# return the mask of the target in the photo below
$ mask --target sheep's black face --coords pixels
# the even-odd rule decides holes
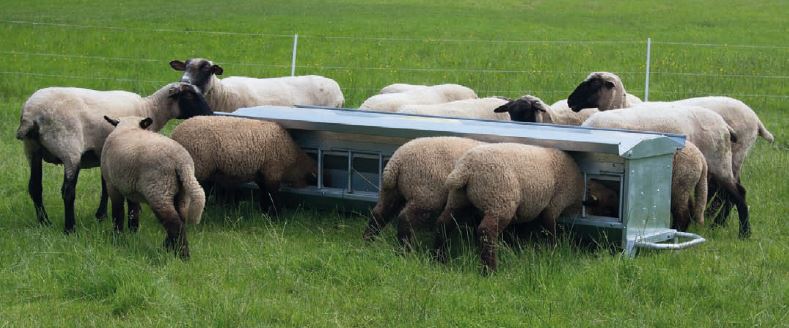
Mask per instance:
[[[597,108],[600,100],[601,90],[609,90],[614,87],[614,83],[598,77],[594,77],[583,81],[571,94],[568,98],[568,105],[573,111],[577,112],[585,108]]]
[[[212,75],[223,75],[223,69],[218,65],[213,64],[210,60],[198,58],[187,60],[185,63],[177,60],[170,61],[170,66],[175,70],[184,72],[181,78],[181,82],[189,83],[198,87],[202,92],[206,92],[206,87]]]
[[[521,98],[507,103],[495,109],[494,112],[499,113],[504,112],[508,112],[512,121],[529,122],[537,122],[536,113],[542,109],[535,101],[523,98]]]
[[[204,97],[194,85],[183,83],[178,86],[178,91],[170,96],[176,101],[179,112],[178,119],[186,119],[194,116],[207,115],[212,115],[213,112],[206,101]]]

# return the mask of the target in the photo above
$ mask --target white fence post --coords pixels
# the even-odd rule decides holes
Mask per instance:
[[[291,76],[295,76],[296,62],[297,50],[298,38],[298,34],[294,34],[293,48],[292,55],[291,72]]]
[[[644,101],[648,101],[649,93],[650,72],[650,68],[651,46],[651,38],[647,38],[646,60],[646,74],[644,92]]]

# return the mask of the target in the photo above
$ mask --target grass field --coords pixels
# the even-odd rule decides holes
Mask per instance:
[[[789,40],[786,21],[789,3],[782,1],[560,1],[372,1],[222,1],[0,1],[0,135],[0,316],[0,326],[484,326],[786,326],[789,321],[789,205],[789,155],[787,105],[789,98]],[[170,60],[204,56],[222,64],[227,75],[276,76],[289,74],[292,34],[300,34],[297,74],[321,74],[338,80],[351,108],[383,86],[395,82],[426,83],[456,82],[479,90],[480,95],[518,96],[529,92],[551,102],[565,97],[591,70],[619,72],[630,92],[643,95],[646,39],[652,37],[650,100],[667,100],[704,95],[731,95],[750,103],[777,139],[774,145],[760,139],[744,166],[743,182],[747,189],[754,235],[748,240],[738,240],[736,223],[719,229],[692,228],[709,242],[683,252],[645,252],[631,260],[608,252],[577,249],[566,242],[554,249],[527,242],[510,244],[500,250],[499,272],[489,277],[479,276],[477,251],[467,236],[453,248],[454,258],[447,266],[432,262],[424,250],[402,255],[390,227],[382,239],[368,246],[360,239],[367,217],[298,209],[272,220],[244,201],[236,209],[209,203],[201,225],[188,227],[193,259],[183,262],[160,249],[164,231],[144,206],[140,233],[115,235],[110,224],[93,219],[99,191],[99,170],[82,171],[77,193],[77,234],[63,235],[63,207],[60,193],[62,167],[44,165],[45,201],[54,226],[39,227],[27,191],[28,170],[19,141],[13,139],[23,101],[35,90],[49,86],[75,86],[99,89],[122,89],[147,94],[180,77],[166,65]]]

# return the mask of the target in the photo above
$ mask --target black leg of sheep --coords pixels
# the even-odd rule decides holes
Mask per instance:
[[[51,221],[49,219],[43,204],[42,171],[42,164],[43,160],[41,151],[36,151],[31,154],[29,162],[30,170],[31,170],[28,188],[29,194],[34,204],[35,209],[38,222],[43,225],[51,225]]]
[[[113,195],[112,202],[112,217],[114,225],[114,230],[119,233],[123,231],[124,227],[124,201],[123,197],[119,195]]]
[[[107,211],[108,195],[107,191],[106,182],[103,176],[101,178],[101,188],[100,203],[98,208],[95,214],[96,219],[99,221],[103,221],[107,216]]]
[[[131,232],[137,232],[139,229],[140,204],[136,202],[131,201],[127,201],[128,205],[128,227]]]
[[[73,166],[64,164],[64,179],[61,191],[64,202],[65,216],[65,223],[64,232],[68,234],[74,231],[75,227],[75,213],[74,204],[75,200],[76,186],[80,170],[79,163]]]

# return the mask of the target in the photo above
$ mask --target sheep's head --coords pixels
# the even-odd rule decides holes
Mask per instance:
[[[611,109],[622,108],[625,99],[617,99],[625,96],[621,80],[617,75],[607,72],[593,72],[585,80],[578,85],[568,98],[568,105],[573,111],[577,112],[585,108],[597,108],[600,110],[607,110]]]
[[[496,113],[508,112],[512,121],[529,122],[550,122],[547,105],[538,98],[530,95],[526,95],[518,99],[509,101],[509,102],[493,110]]]
[[[618,207],[619,200],[618,193],[613,187],[616,186],[608,186],[602,181],[597,181],[589,179],[587,186],[587,199],[583,200],[583,205],[587,207],[587,212],[591,215],[613,217],[618,217],[619,208]]]
[[[122,117],[115,119],[104,115],[104,119],[113,126],[117,128],[132,128],[134,129],[139,128],[144,130],[151,126],[153,122],[152,118],[146,117],[146,118],[134,116],[130,116]]]
[[[171,109],[175,117],[179,119],[186,119],[194,116],[207,115],[212,115],[213,112],[206,101],[204,96],[195,85],[183,82],[179,82],[168,85],[168,98],[172,101],[172,105]]]
[[[184,72],[180,80],[180,81],[192,84],[196,86],[205,93],[209,91],[208,83],[213,75],[223,75],[223,68],[206,59],[200,58],[192,58],[184,62],[177,60],[170,61],[170,66],[175,70]]]
[[[310,156],[303,152],[299,153],[299,158],[296,162],[295,165],[291,166],[284,177],[284,181],[293,187],[300,188],[308,186],[317,186],[318,174],[316,162]],[[324,184],[329,183],[324,175]]]

